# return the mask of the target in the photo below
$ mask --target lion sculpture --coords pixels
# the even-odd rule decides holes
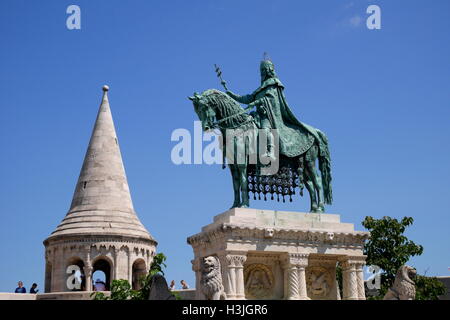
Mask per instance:
[[[387,292],[383,299],[384,300],[414,300],[416,292],[415,283],[410,279],[416,277],[416,270],[410,266],[402,265],[397,272],[395,280],[393,285]]]
[[[226,300],[226,296],[222,282],[221,270],[220,265],[219,259],[215,256],[209,256],[203,259],[201,279],[201,290],[207,300]]]

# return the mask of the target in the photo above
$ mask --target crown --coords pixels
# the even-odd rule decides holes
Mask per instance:
[[[264,67],[268,66],[272,68],[274,67],[274,66],[268,54],[266,53],[268,52],[264,52],[263,59],[261,62],[260,67]]]

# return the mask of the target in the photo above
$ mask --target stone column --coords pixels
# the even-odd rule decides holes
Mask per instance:
[[[89,264],[85,266],[84,267],[85,281],[86,291],[93,291],[92,282],[92,274],[93,268],[89,261]]]
[[[130,285],[132,286],[133,282],[132,281],[132,268],[131,259],[132,251],[128,246],[128,257],[127,255],[128,262],[127,260],[128,266],[128,273],[127,278]]]
[[[287,292],[288,296],[287,299],[290,300],[299,300],[299,280],[297,267],[294,265],[290,265],[287,267],[288,283]]]
[[[358,299],[361,300],[366,300],[364,283],[363,266],[365,265],[365,261],[359,261],[356,266],[357,281],[357,285]]]
[[[244,268],[244,264],[247,258],[246,255],[242,254],[233,254],[232,256],[231,254],[229,259],[233,260],[233,263],[235,275],[235,292],[236,294],[234,299],[239,300],[245,300],[245,293],[244,274],[243,270]]]
[[[119,257],[120,249],[116,248],[114,248],[114,275],[112,280],[118,280],[119,278]]]
[[[54,270],[54,266],[53,257],[51,253],[46,248],[45,257],[45,283],[44,292],[46,293],[51,292],[52,276],[53,278]]]
[[[146,250],[146,259],[147,257],[146,266],[146,272],[149,273],[152,261],[151,260],[151,252],[150,250]]]
[[[57,258],[57,253],[59,253],[58,249],[56,249],[52,248],[52,254],[51,258],[52,268],[51,280],[50,289],[48,292],[54,292],[55,290],[55,284],[57,280],[58,272],[58,266],[56,256]]]
[[[308,264],[308,254],[289,254],[287,263],[285,265],[285,280],[287,277],[285,292],[285,299],[290,300],[308,300],[306,283],[306,279],[305,270]]]
[[[93,267],[91,263],[90,248],[91,247],[86,247],[85,250],[85,264],[84,268],[85,282],[85,290],[88,291],[93,291],[92,282],[92,275]]]
[[[236,272],[235,267],[234,260],[232,255],[220,254],[218,256],[220,261],[221,267],[222,281],[226,295],[228,300],[236,299]]]
[[[306,266],[299,265],[298,267],[299,277],[299,299],[302,300],[309,300],[307,293],[306,277],[305,270]]]
[[[358,287],[356,269],[356,261],[348,259],[342,263],[343,273],[343,300],[358,300]]]
[[[59,271],[57,280],[55,284],[55,292],[64,292],[68,291],[67,284],[66,285],[68,275],[67,275],[66,271],[67,267],[67,263],[65,255],[65,248],[61,247],[60,248],[59,259],[57,260],[60,260],[58,269]]]

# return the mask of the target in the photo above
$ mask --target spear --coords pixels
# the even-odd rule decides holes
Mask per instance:
[[[222,72],[219,67],[215,64],[214,64],[216,75],[217,73],[217,76],[221,81],[222,86],[224,87],[227,92],[228,90],[226,83],[223,79],[222,76]]]

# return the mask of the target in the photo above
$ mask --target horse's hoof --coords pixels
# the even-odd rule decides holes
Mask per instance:
[[[311,207],[310,213],[322,213],[324,212],[323,208],[319,207],[313,207],[312,209]]]

